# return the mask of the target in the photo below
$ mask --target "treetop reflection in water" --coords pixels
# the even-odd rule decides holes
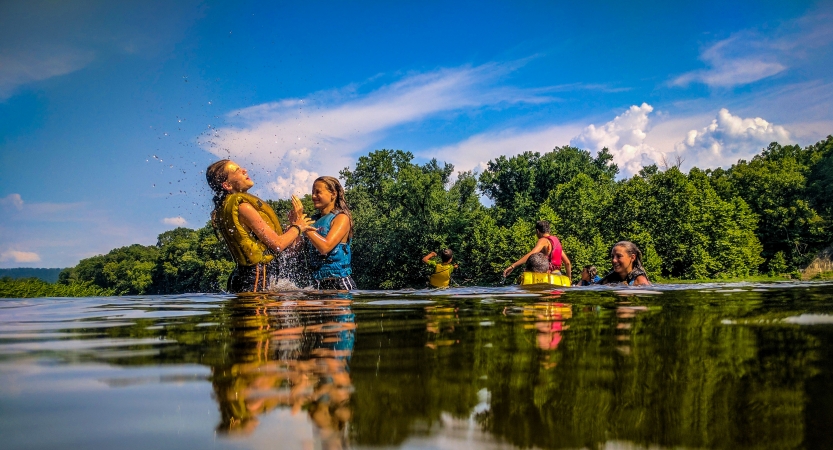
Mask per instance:
[[[11,448],[102,447],[138,448],[195,447],[269,448],[350,447],[452,448],[705,447],[830,448],[833,401],[829,390],[833,376],[833,285],[796,283],[773,285],[707,285],[655,287],[649,290],[477,288],[422,291],[361,292],[336,298],[295,292],[256,297],[205,296],[0,300],[0,433]]]

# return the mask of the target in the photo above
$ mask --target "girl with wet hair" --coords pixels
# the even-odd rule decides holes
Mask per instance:
[[[623,283],[630,286],[651,285],[642,263],[642,252],[635,244],[629,241],[619,241],[611,248],[611,257],[613,270],[598,282],[601,284],[616,284]]]
[[[586,286],[598,283],[602,278],[598,276],[596,267],[592,265],[586,265],[582,270],[581,274],[581,278],[578,284],[580,286]]]
[[[292,196],[293,209],[289,215],[290,226],[285,233],[273,209],[265,202],[247,192],[254,184],[246,170],[232,161],[225,159],[211,164],[206,170],[206,181],[214,193],[213,201],[214,208],[211,214],[212,226],[226,244],[236,264],[236,268],[228,280],[227,289],[231,293],[263,291],[267,289],[267,279],[269,275],[277,275],[276,254],[293,245],[312,222],[303,212],[303,207],[298,197]]]
[[[312,201],[318,213],[313,216],[314,224],[303,233],[309,241],[307,246],[312,277],[318,289],[335,290],[352,290],[357,288],[352,276],[351,258],[352,260],[351,245],[353,233],[353,224],[350,210],[345,198],[344,189],[336,178],[322,175],[313,182]]]

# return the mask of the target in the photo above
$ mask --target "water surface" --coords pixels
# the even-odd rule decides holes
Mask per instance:
[[[295,292],[245,297],[202,295],[57,299],[0,299],[0,435],[5,449],[54,448],[440,448],[833,448],[833,285],[821,283],[780,283],[776,284],[704,284],[643,289],[459,288],[436,291],[361,291],[351,295]]]

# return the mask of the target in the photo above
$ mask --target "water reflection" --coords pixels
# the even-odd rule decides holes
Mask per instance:
[[[341,448],[346,446],[392,448],[833,448],[829,424],[833,423],[833,285],[802,285],[760,289],[745,285],[643,290],[582,289],[535,292],[513,288],[450,289],[442,292],[354,293],[354,300],[302,293],[257,297],[193,296],[10,300],[0,305],[0,433],[7,448],[270,448]]]
[[[346,425],[351,418],[350,399],[353,390],[349,365],[354,346],[356,323],[349,299],[275,301],[267,298],[249,298],[231,303],[228,324],[231,339],[223,362],[212,366],[211,382],[221,415],[217,431],[231,434],[249,434],[257,428],[261,417],[278,408],[289,408],[293,414],[305,413],[314,426],[315,433],[323,448],[343,448],[346,444]]]

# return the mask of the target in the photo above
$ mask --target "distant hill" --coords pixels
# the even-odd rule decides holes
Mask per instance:
[[[8,269],[0,269],[0,278],[9,277],[13,279],[26,278],[37,278],[50,283],[55,283],[58,279],[60,272],[64,269],[60,268],[10,268]]]

